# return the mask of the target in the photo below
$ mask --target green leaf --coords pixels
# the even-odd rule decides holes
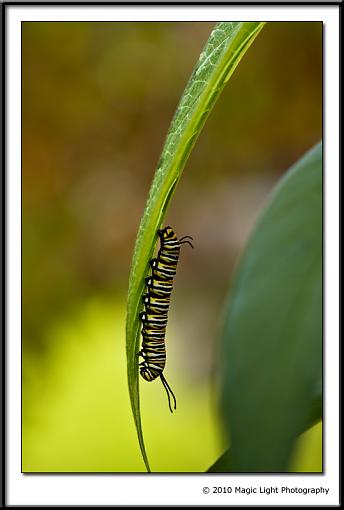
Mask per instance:
[[[141,298],[144,288],[144,277],[148,271],[148,262],[152,255],[157,238],[156,234],[162,223],[177,183],[193,146],[209,113],[214,105],[224,86],[248,48],[263,27],[264,22],[221,22],[215,26],[188,83],[171,124],[152,184],[137,236],[130,272],[127,308],[126,333],[126,344],[128,379],[130,399],[141,450],[148,472],[150,469],[143,439],[139,400],[138,365],[136,353],[139,349],[140,327],[138,316],[141,306]]]
[[[207,472],[215,472],[222,473],[231,472],[232,470],[231,465],[231,451],[229,447],[215,462],[215,463],[211,465]]]
[[[225,313],[225,323],[222,337],[221,402],[228,440],[231,445],[230,468],[231,472],[286,472],[295,440],[321,412],[322,342],[322,145],[318,144],[299,161],[284,177],[272,195],[249,241],[238,268]]]
[[[314,393],[314,397],[311,402],[310,409],[309,421],[306,426],[304,432],[312,427],[322,419],[322,385],[320,380],[318,385],[317,383]],[[218,473],[232,472],[231,451],[229,447],[211,466],[206,472],[220,472]]]

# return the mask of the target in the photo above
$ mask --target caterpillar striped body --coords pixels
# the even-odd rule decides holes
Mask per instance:
[[[176,409],[176,399],[174,394],[167,382],[163,374],[166,362],[165,338],[171,294],[173,287],[173,279],[175,275],[180,252],[181,245],[186,243],[193,247],[190,241],[191,237],[187,236],[178,239],[172,228],[168,226],[161,230],[157,233],[160,240],[160,248],[156,258],[151,259],[149,263],[153,274],[145,279],[147,291],[143,296],[144,311],[140,312],[139,316],[142,323],[142,348],[137,354],[143,357],[144,361],[139,364],[140,370],[140,374],[145,380],[150,382],[160,377],[168,398],[169,410],[173,412],[171,404],[170,395],[171,393],[174,404],[174,409]]]

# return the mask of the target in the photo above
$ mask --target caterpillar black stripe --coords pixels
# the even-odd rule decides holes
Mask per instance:
[[[170,395],[171,393],[174,404],[174,409],[176,409],[176,399],[174,394],[167,382],[163,374],[166,362],[165,336],[171,295],[173,287],[173,279],[175,275],[180,252],[180,248],[182,244],[186,243],[193,247],[189,239],[193,239],[189,236],[184,236],[179,240],[171,227],[167,227],[161,230],[157,230],[160,241],[160,247],[157,257],[150,261],[150,265],[152,270],[152,274],[146,278],[147,292],[143,295],[144,309],[139,315],[142,325],[142,347],[138,354],[143,357],[144,361],[139,363],[140,371],[140,375],[147,381],[152,381],[159,377],[167,393],[169,408],[173,413],[171,404]]]

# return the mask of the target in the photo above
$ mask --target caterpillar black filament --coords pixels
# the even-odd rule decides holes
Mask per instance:
[[[159,376],[167,394],[169,407],[170,411],[173,412],[171,404],[170,395],[171,393],[174,404],[174,409],[176,409],[176,399],[174,394],[167,382],[163,374],[166,362],[165,335],[166,331],[170,298],[173,287],[173,279],[175,275],[180,252],[180,248],[182,244],[186,243],[193,247],[190,241],[191,237],[186,235],[179,240],[170,226],[158,231],[158,235],[160,240],[160,247],[157,257],[151,260],[150,264],[152,271],[152,275],[146,278],[147,293],[143,297],[145,311],[140,312],[139,316],[143,326],[142,331],[142,347],[138,354],[143,357],[144,361],[139,363],[140,371],[140,375],[147,381],[153,381]]]

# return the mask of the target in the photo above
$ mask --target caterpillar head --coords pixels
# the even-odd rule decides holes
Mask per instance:
[[[158,230],[158,236],[159,236],[161,240],[165,240],[175,235],[173,229],[169,226],[168,226],[163,229]]]

